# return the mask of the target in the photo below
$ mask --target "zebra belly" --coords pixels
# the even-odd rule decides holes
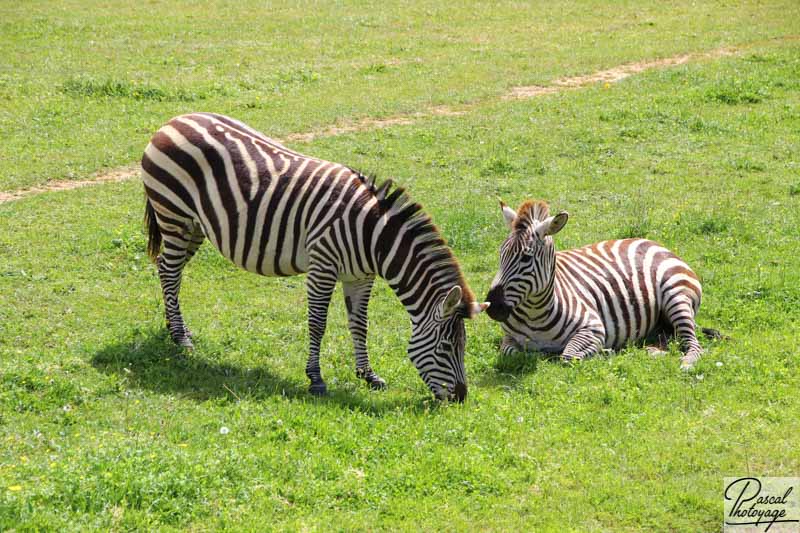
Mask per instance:
[[[633,292],[626,298],[615,298],[611,300],[604,299],[597,295],[596,299],[583,297],[584,305],[602,322],[605,333],[603,344],[604,349],[619,349],[630,343],[643,339],[656,328],[659,322],[660,313],[657,295],[652,293],[638,297],[632,297]],[[624,282],[631,283],[629,279],[623,278]]]
[[[617,321],[609,314],[601,314],[601,318],[606,332],[604,346],[604,348],[611,349],[618,349],[623,347],[628,344],[644,339],[649,334],[658,326],[660,314],[654,299],[646,302],[638,302],[639,315],[644,318],[635,319],[636,315],[634,310],[627,320]],[[652,321],[649,317],[655,317]]]
[[[295,249],[291,242],[284,242],[279,251],[277,239],[269,239],[261,252],[262,244],[243,231],[237,239],[237,245],[228,250],[226,246],[221,246],[213,240],[209,238],[220,253],[236,265],[246,271],[266,276],[290,276],[307,272],[309,263],[308,255],[304,246],[299,246]],[[251,244],[248,248],[238,242],[242,238],[246,239],[251,238]],[[198,221],[206,236],[210,235],[202,221]]]
[[[238,262],[232,258],[228,257],[238,266],[250,272],[266,276],[289,276],[301,274],[307,272],[308,268],[308,260],[305,253],[298,253],[295,259],[297,268],[296,270],[291,263],[291,253],[282,253],[279,260],[280,270],[275,270],[275,256],[274,251],[268,250],[259,266],[256,258],[246,263]]]

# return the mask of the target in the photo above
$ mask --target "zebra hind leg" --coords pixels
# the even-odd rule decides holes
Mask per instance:
[[[565,362],[574,361],[578,361],[596,354],[604,346],[604,331],[587,327],[577,331],[568,342],[563,351],[562,358]]]
[[[166,228],[161,231],[164,236],[164,249],[157,259],[157,264],[165,305],[165,313],[169,332],[171,337],[176,344],[189,349],[193,348],[192,333],[186,326],[180,309],[179,296],[183,270],[186,264],[193,256],[204,240],[202,230],[195,224],[190,229],[182,231],[179,235],[169,230],[173,228]]]
[[[348,325],[353,341],[355,354],[356,374],[359,378],[365,380],[371,389],[386,389],[386,382],[371,369],[366,344],[368,325],[367,307],[374,281],[372,278],[350,282],[343,282],[343,291],[348,314]]]
[[[666,318],[674,328],[675,332],[681,343],[681,348],[684,353],[681,359],[681,370],[688,370],[692,368],[697,361],[701,357],[703,350],[696,336],[695,309],[690,298],[683,294],[677,294],[667,298],[664,306]]]

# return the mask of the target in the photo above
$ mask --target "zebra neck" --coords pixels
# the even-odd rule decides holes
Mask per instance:
[[[407,286],[403,284],[389,283],[390,286],[402,303],[409,315],[413,326],[420,324],[428,317],[433,316],[436,304],[444,301],[448,291],[442,286],[426,286],[424,283],[418,286]]]
[[[411,316],[413,323],[418,324],[422,320],[431,316],[435,307],[455,285],[461,286],[463,302],[474,302],[474,296],[463,278],[458,264],[435,225],[419,204],[412,201],[401,187],[392,191],[390,180],[373,192],[374,196],[365,204],[370,214],[363,220],[364,248],[368,249],[374,272],[386,279]]]
[[[385,279],[402,303],[411,317],[412,323],[417,324],[425,317],[431,316],[437,304],[443,301],[449,290],[455,285],[460,285],[466,294],[467,290],[462,278],[460,271],[448,249],[434,240],[410,236],[401,232],[391,235],[384,232],[380,239],[384,243],[377,247],[374,253],[378,274]]]

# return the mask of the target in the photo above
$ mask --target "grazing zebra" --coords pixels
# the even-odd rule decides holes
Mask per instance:
[[[565,360],[582,359],[604,348],[618,348],[647,336],[665,325],[672,325],[680,339],[684,353],[681,368],[688,369],[697,361],[703,351],[695,335],[695,315],[701,302],[701,286],[698,278],[688,265],[671,252],[653,241],[641,239],[610,240],[575,249],[556,252],[552,237],[566,225],[568,215],[565,211],[550,217],[548,204],[540,201],[526,201],[516,212],[501,202],[502,213],[511,233],[500,248],[500,269],[493,282],[488,295],[490,317],[501,322],[505,334],[501,348],[504,354],[527,349],[562,353]]]
[[[267,276],[286,276],[307,272],[308,314],[310,349],[306,370],[312,394],[324,394],[327,389],[320,372],[319,352],[326,325],[328,305],[338,279],[342,281],[349,327],[355,347],[356,373],[373,388],[385,388],[385,382],[371,368],[366,350],[367,307],[376,274],[386,279],[411,316],[412,332],[408,353],[425,383],[437,397],[463,401],[467,393],[463,354],[465,346],[464,318],[470,318],[489,305],[476,303],[457,263],[430,218],[400,189],[393,189],[390,179],[377,188],[373,181],[348,167],[295,153],[236,120],[216,114],[196,113],[173,118],[157,132],[146,148],[142,161],[143,178],[147,199],[145,222],[149,233],[148,252],[156,262],[162,286],[168,326],[172,339],[181,346],[193,347],[181,313],[178,298],[183,269],[206,237],[223,255],[245,270]]]

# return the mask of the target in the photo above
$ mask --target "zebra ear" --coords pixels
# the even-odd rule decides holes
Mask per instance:
[[[511,208],[506,205],[503,201],[500,201],[500,204],[504,219],[509,229],[512,229],[515,221],[516,221],[517,215],[515,211]]]
[[[542,240],[547,236],[551,236],[561,231],[568,221],[568,212],[562,211],[556,215],[549,217],[537,226],[535,231]]]
[[[440,305],[440,315],[443,319],[449,317],[456,309],[460,303],[462,296],[462,291],[460,286],[456,285],[450,289],[450,290]]]
[[[490,306],[490,302],[487,301],[482,303],[478,302],[472,302],[469,306],[469,311],[468,316],[473,317],[481,313]]]
[[[547,234],[549,235],[553,235],[561,231],[566,224],[568,220],[569,215],[566,211],[562,211],[554,216],[551,221]]]

